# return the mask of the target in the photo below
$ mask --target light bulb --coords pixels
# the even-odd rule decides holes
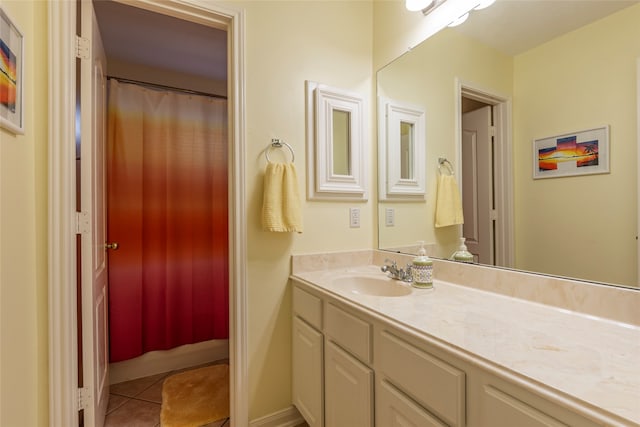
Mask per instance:
[[[405,2],[405,6],[407,10],[412,11],[419,11],[423,10],[428,7],[432,4],[434,0],[406,0]]]

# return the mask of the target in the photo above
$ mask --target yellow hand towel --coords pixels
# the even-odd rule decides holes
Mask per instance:
[[[262,210],[262,226],[265,231],[280,232],[295,232],[302,233],[303,229],[302,225],[301,206],[296,169],[293,163],[268,163],[265,172],[263,205]]]
[[[462,204],[460,195],[454,175],[439,175],[437,183],[437,191],[435,217],[435,227],[442,227],[464,223]]]

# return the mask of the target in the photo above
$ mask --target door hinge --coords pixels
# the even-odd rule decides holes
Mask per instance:
[[[498,219],[498,217],[497,210],[490,210],[489,217],[490,215],[490,220],[494,221]]]
[[[82,234],[89,233],[91,229],[90,228],[90,217],[88,213],[84,212],[75,212],[76,230],[76,234]]]
[[[490,136],[495,137],[496,135],[496,127],[494,126],[490,126],[489,129]]]
[[[76,36],[76,58],[83,59],[89,59],[90,44],[89,39],[80,36]]]
[[[78,406],[77,408],[78,410],[82,410],[88,408],[90,404],[91,397],[90,392],[88,388],[84,387],[85,388],[78,388],[77,391],[77,398],[78,398],[77,402]]]

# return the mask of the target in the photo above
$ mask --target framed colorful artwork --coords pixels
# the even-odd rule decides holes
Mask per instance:
[[[14,133],[19,134],[24,133],[23,112],[23,69],[24,47],[23,35],[10,19],[4,10],[0,7],[0,126]]]
[[[600,127],[533,140],[533,179],[560,177],[580,175],[609,173],[609,126]]]

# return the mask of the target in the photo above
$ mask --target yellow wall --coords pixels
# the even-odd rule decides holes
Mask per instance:
[[[274,137],[281,138],[295,149],[300,190],[306,194],[305,154],[305,79],[363,94],[371,100],[372,6],[370,2],[328,2],[324,1],[276,2],[243,2],[246,9],[247,176],[249,311],[249,350],[250,420],[269,414],[291,405],[290,382],[290,333],[291,301],[287,280],[290,270],[290,254],[372,248],[376,226],[374,201],[360,203],[303,201],[304,233],[297,235],[263,232],[260,227],[260,218],[265,160],[263,151]],[[361,228],[349,228],[349,209],[353,206],[361,207]],[[370,172],[370,194],[375,194],[375,176]],[[375,145],[371,144],[370,149],[374,155]]]
[[[549,272],[607,282],[635,285],[636,281],[637,250],[636,245],[637,192],[636,183],[637,162],[636,59],[640,57],[640,5],[636,5],[515,57],[514,149],[516,243],[516,267],[528,270]],[[611,174],[532,180],[532,139],[601,126],[610,125]],[[575,247],[581,248],[576,257]],[[578,229],[584,232],[566,232]]]
[[[0,4],[23,33],[25,38],[24,110],[25,134],[16,136],[0,128],[0,387],[0,425],[11,427],[45,426],[48,422],[48,383],[47,260],[47,12],[46,2],[18,1],[4,1]]]

